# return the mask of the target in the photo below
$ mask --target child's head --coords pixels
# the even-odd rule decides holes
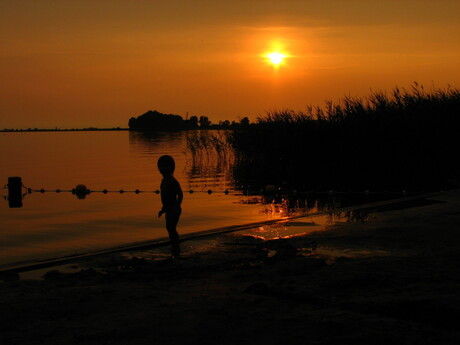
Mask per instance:
[[[157,165],[159,170],[162,175],[172,175],[175,169],[175,163],[174,158],[168,155],[162,155],[158,160]]]

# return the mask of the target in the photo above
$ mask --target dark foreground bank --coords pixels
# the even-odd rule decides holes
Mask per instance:
[[[44,280],[3,281],[0,285],[1,316],[0,343],[8,344],[283,344],[459,344],[460,338],[456,315],[460,312],[460,264],[459,259],[460,231],[460,191],[452,191],[434,198],[423,206],[406,205],[402,208],[382,210],[365,222],[352,222],[329,225],[327,229],[296,237],[266,241],[236,233],[187,244],[184,259],[173,261],[164,259],[161,252],[141,252],[110,256],[80,262],[75,273],[47,272]],[[307,233],[309,223],[297,221],[293,226],[304,226]]]

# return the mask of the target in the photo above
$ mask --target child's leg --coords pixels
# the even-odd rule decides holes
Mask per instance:
[[[179,235],[176,228],[180,217],[181,212],[177,212],[167,212],[166,215],[166,228],[168,232],[171,243],[172,255],[176,256],[180,254],[179,239]]]

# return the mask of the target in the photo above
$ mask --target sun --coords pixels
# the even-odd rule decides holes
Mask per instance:
[[[286,57],[287,56],[283,54],[278,52],[272,52],[267,54],[267,57],[272,64],[276,66],[280,65],[284,60]]]

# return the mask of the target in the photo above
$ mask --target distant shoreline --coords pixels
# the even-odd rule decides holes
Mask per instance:
[[[89,127],[91,128],[85,128],[63,129],[59,129],[61,128],[53,129],[36,129],[38,128],[32,129],[4,129],[0,130],[0,133],[23,132],[27,132],[25,133],[34,132],[68,132],[95,131],[127,131],[130,129],[128,128],[123,128],[119,127],[111,128],[95,128]]]
[[[222,128],[215,125],[210,125],[212,126],[203,129],[199,128],[177,129],[163,129],[155,131],[156,130],[135,130],[128,128],[123,128],[119,127],[113,128],[87,128],[65,129],[1,129],[0,133],[24,133],[47,132],[74,132],[97,131],[127,131],[140,133],[163,132],[173,132],[195,130],[227,130],[231,128]]]

